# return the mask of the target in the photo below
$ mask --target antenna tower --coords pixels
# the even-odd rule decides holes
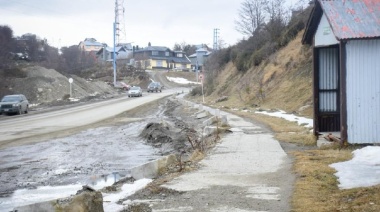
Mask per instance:
[[[219,35],[218,35],[219,33],[219,29],[215,28],[214,30],[213,37],[213,51],[215,51],[219,49],[218,40]]]
[[[125,19],[125,15],[124,0],[116,0],[115,3],[115,25],[116,29],[115,30],[116,36],[116,46],[118,46],[121,44],[126,43],[126,38]]]

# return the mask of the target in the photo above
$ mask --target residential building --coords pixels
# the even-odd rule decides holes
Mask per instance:
[[[98,52],[103,46],[103,44],[99,42],[97,42],[95,38],[86,38],[85,40],[80,42],[78,46],[80,50],[87,52]]]
[[[158,46],[151,46],[149,43],[148,47],[140,49],[136,46],[133,50],[133,57],[135,62],[135,66],[137,69],[160,70],[170,70],[174,69],[179,70],[190,70],[191,64],[189,59],[183,52],[179,51],[173,51],[166,47]]]
[[[114,48],[112,47],[103,46],[96,54],[98,59],[98,61],[107,62],[112,62],[114,57]],[[128,45],[122,45],[124,46],[119,46],[115,47],[116,56],[116,60],[128,60],[132,53],[132,48],[129,48],[128,50]]]
[[[202,71],[203,69],[204,64],[209,56],[212,52],[210,51],[206,48],[200,47],[202,48],[197,49],[195,53],[189,56],[189,58],[191,62],[191,70],[196,71],[198,68],[198,71]]]

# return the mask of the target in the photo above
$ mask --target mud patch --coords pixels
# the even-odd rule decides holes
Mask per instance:
[[[162,155],[173,154],[182,154],[186,152],[191,152],[192,148],[191,144],[189,140],[199,139],[201,130],[200,125],[200,121],[195,119],[192,116],[194,112],[186,109],[179,103],[170,99],[168,99],[166,103],[164,114],[165,119],[161,120],[161,122],[152,122],[148,123],[142,131],[140,135],[146,142],[148,144],[160,149]]]
[[[172,134],[169,128],[169,126],[164,126],[164,124],[160,123],[148,123],[140,135],[142,137],[148,140],[147,141],[147,142],[156,146],[156,145],[161,146],[163,142],[164,143],[172,143],[173,141],[173,139],[170,134]]]

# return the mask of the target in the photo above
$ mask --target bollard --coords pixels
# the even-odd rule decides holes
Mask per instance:
[[[228,124],[227,115],[222,115],[221,118],[221,123],[224,124]]]
[[[221,110],[217,109],[215,111],[215,116],[219,118],[220,118],[220,111]]]

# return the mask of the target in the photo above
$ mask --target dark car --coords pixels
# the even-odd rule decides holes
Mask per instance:
[[[27,99],[24,95],[20,94],[17,94],[13,95],[7,95],[3,97],[0,103],[0,114],[4,113],[5,114],[12,114],[10,113],[19,114],[28,113],[29,105],[29,103]]]
[[[158,82],[152,82],[148,85],[147,92],[162,92],[162,87],[160,83]]]

